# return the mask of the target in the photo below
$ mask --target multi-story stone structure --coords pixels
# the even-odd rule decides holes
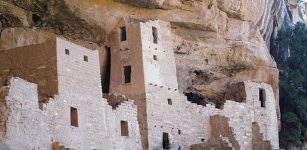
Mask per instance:
[[[226,102],[223,109],[221,110],[209,105],[205,107],[190,103],[183,95],[178,92],[178,85],[176,75],[176,68],[173,51],[171,47],[171,41],[170,28],[168,23],[160,21],[143,21],[132,19],[123,19],[109,36],[108,43],[111,48],[111,59],[110,92],[123,94],[130,98],[134,99],[138,109],[138,118],[142,139],[143,148],[156,149],[161,148],[164,139],[172,141],[170,144],[172,148],[187,148],[191,145],[206,141],[210,138],[212,133],[210,125],[210,117],[217,115],[224,116],[230,119],[228,122],[238,144],[235,148],[248,149],[252,149],[252,123],[259,125],[261,131],[264,135],[264,140],[271,142],[273,148],[278,148],[278,124],[275,107],[276,106],[272,90],[269,85],[253,83],[248,81],[230,85],[239,85],[243,91],[235,91],[236,87],[234,86],[234,91],[230,91],[226,98],[235,98]],[[262,100],[262,108],[260,104],[259,92]]]
[[[0,141],[6,144],[13,150],[26,149],[51,149],[52,145],[56,148],[63,144],[66,148],[77,149],[120,149],[124,146],[128,149],[141,149],[141,144],[139,130],[136,115],[137,111],[131,100],[123,103],[115,109],[110,106],[105,99],[102,98],[99,59],[98,50],[94,51],[84,48],[72,43],[59,38],[54,40],[40,45],[33,45],[0,52],[0,56],[4,59],[6,57],[11,60],[8,65],[1,63],[1,72],[6,72],[7,69],[12,70],[9,75],[15,77],[10,79],[9,92],[1,97],[1,114],[6,114],[0,116],[1,122],[6,122],[2,127]],[[51,81],[56,89],[53,97],[48,98],[48,102],[42,103],[39,110],[39,101],[38,94],[41,98],[46,96],[44,92],[40,92],[41,88],[45,89],[44,83]],[[34,83],[32,83],[13,76],[17,76],[28,80]],[[56,74],[51,78],[43,75],[49,75]],[[21,71],[22,67],[28,67]],[[48,58],[49,62],[44,61]],[[19,70],[18,74],[14,72]],[[49,89],[48,83],[46,89]]]
[[[190,102],[178,90],[175,59],[171,45],[170,24],[162,21],[146,21],[131,19],[122,19],[109,35],[105,55],[100,57],[98,51],[93,51],[58,38],[46,43],[17,48],[0,52],[0,62],[0,81],[2,87],[0,97],[0,143],[4,144],[12,149],[58,149],[62,147],[73,149],[193,149],[205,149],[216,146],[238,149],[278,149],[278,124],[274,96],[271,86],[267,84],[244,81],[229,83],[229,90],[225,96],[227,102],[219,109],[212,105],[201,106]]]

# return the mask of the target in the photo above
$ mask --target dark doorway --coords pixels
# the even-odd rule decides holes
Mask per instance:
[[[128,66],[124,66],[124,79],[125,83],[131,83],[131,67],[129,64]]]
[[[163,144],[162,142],[163,149],[168,150],[170,149],[169,135],[168,133],[164,132],[163,133]]]
[[[106,62],[105,60],[106,64],[105,67],[104,78],[102,80],[102,89],[103,93],[109,93],[110,82],[111,72],[111,49],[110,47],[106,47]]]

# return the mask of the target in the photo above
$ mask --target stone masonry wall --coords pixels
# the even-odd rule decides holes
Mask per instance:
[[[51,149],[51,143],[58,142],[67,148],[78,149],[141,149],[140,133],[137,118],[137,109],[131,100],[124,102],[114,110],[107,103],[106,99],[102,99],[98,51],[92,51],[61,39],[57,37],[57,61],[59,94],[54,96],[54,99],[49,99],[48,103],[44,105],[43,110],[38,109],[37,86],[24,80],[17,78],[11,80],[10,92],[6,99],[10,108],[12,111],[7,123],[9,128],[6,137],[1,137],[1,141],[13,149]],[[71,126],[71,120],[70,115],[71,107],[77,108],[78,118],[78,127]],[[121,121],[128,121],[128,126],[129,136],[121,136]],[[65,54],[65,49],[70,50],[69,55]],[[87,56],[87,61],[84,60],[84,56]]]
[[[145,149],[162,149],[163,133],[168,133],[170,137],[170,142],[171,148],[180,149],[189,149],[191,145],[199,144],[207,142],[212,137],[210,121],[211,117],[217,115],[222,116],[228,119],[228,124],[234,135],[227,137],[220,135],[224,141],[228,141],[229,145],[239,145],[240,149],[252,149],[252,125],[254,122],[259,124],[262,137],[257,137],[266,141],[270,141],[274,148],[278,148],[278,136],[275,103],[271,85],[255,83],[248,81],[232,85],[240,85],[241,93],[234,96],[230,95],[225,97],[232,99],[226,100],[224,107],[221,109],[217,109],[212,105],[202,106],[191,103],[178,90],[178,86],[176,74],[176,68],[173,51],[171,45],[169,24],[162,21],[139,21],[133,22],[124,19],[115,28],[109,39],[112,48],[112,63],[112,68],[117,68],[117,72],[122,73],[122,66],[128,63],[132,64],[132,80],[131,84],[123,85],[123,74],[116,77],[115,79],[111,73],[111,82],[118,84],[118,88],[113,86],[117,92],[130,95],[132,99],[137,99],[138,113],[138,118],[141,128],[143,147]],[[259,88],[263,88],[266,92],[266,108],[260,108],[259,95]],[[127,31],[127,41],[119,41],[120,35],[119,28],[125,26]],[[153,27],[157,28],[158,42],[154,44],[153,37]],[[146,98],[138,99],[143,93],[135,89],[130,87],[136,87],[142,90],[144,85]],[[138,45],[141,44],[142,48],[138,47],[131,47],[131,45]],[[264,112],[267,119],[261,116]],[[135,36],[131,38],[132,30]],[[135,92],[140,92],[137,97]],[[236,91],[235,87],[230,91]],[[269,118],[275,121],[266,120]],[[138,66],[133,68],[133,65]],[[140,37],[141,41],[138,41]]]
[[[127,149],[141,149],[140,137],[136,115],[136,107],[131,100],[121,104],[116,110],[112,110],[111,106],[104,105],[103,101],[107,101],[104,99],[100,99],[100,101],[93,101],[92,104],[87,106],[78,108],[79,123],[79,127],[74,127],[70,125],[70,103],[58,96],[54,99],[50,99],[43,111],[38,108],[37,93],[37,85],[18,78],[12,78],[9,95],[5,98],[11,110],[7,125],[8,126],[7,135],[4,137],[0,137],[0,141],[8,145],[12,150],[27,149],[51,149],[51,144],[54,142],[59,142],[67,148],[77,149],[120,149],[124,147]],[[120,120],[128,121],[129,133],[129,137],[121,136]]]
[[[251,81],[246,81],[244,84],[247,90],[246,95],[257,94],[259,86],[260,87],[266,90],[266,108],[257,108],[260,104],[258,97],[251,97],[247,96],[247,103],[241,103],[231,100],[227,100],[223,109],[217,109],[212,105],[202,106],[191,103],[187,101],[186,97],[182,95],[175,89],[151,83],[146,85],[147,93],[147,106],[149,149],[158,149],[162,148],[162,136],[163,132],[167,132],[170,136],[171,146],[174,148],[189,149],[190,145],[199,144],[206,142],[211,138],[210,116],[218,115],[226,117],[236,140],[242,150],[247,149],[252,149],[252,123],[255,122],[260,125],[261,133],[264,133],[264,140],[271,142],[272,148],[278,149],[278,135],[277,120],[272,89],[269,85],[250,82]],[[263,110],[267,117],[265,118],[258,114],[256,113]],[[171,99],[172,103],[170,106],[167,99]],[[224,137],[228,139],[232,137]],[[234,145],[237,143],[232,143],[230,144]]]
[[[271,99],[274,99],[274,95],[273,90],[271,86],[263,83],[259,84],[252,82],[245,82],[245,86],[248,92],[247,95],[247,99],[252,100],[247,102],[248,105],[253,106],[254,114],[254,118],[253,122],[257,122],[260,127],[261,134],[262,132],[265,140],[269,140],[274,149],[277,149],[279,145],[278,126],[278,121],[276,109],[276,101],[272,101]],[[259,99],[259,89],[264,89],[265,91],[265,107],[261,107]]]
[[[149,149],[159,149],[162,145],[162,135],[164,131],[171,135],[172,146],[176,148],[180,147],[186,149],[191,145],[206,141],[211,137],[210,116],[217,115],[228,117],[228,122],[241,149],[252,149],[252,122],[259,123],[260,129],[264,136],[264,140],[270,141],[274,149],[278,147],[278,129],[277,116],[275,108],[276,106],[273,93],[271,86],[264,84],[260,84],[247,81],[235,84],[240,86],[241,93],[228,100],[222,110],[216,109],[212,106],[208,105],[204,107],[189,103],[185,96],[180,95],[177,89],[178,87],[176,73],[176,67],[170,40],[170,30],[168,24],[162,21],[148,21],[145,23],[140,22],[142,34],[143,57],[147,108]],[[259,94],[260,88],[264,89],[266,94],[265,108],[260,107]],[[158,42],[156,45],[153,41],[152,27],[156,27],[158,31]],[[152,55],[156,55],[158,59],[154,60]],[[232,93],[237,87],[232,87]],[[231,145],[237,145],[235,142]]]

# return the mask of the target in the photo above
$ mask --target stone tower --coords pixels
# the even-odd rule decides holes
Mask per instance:
[[[171,45],[170,24],[162,21],[147,21],[132,19],[122,19],[117,25],[108,37],[108,45],[110,48],[111,57],[110,85],[110,93],[117,93],[133,99],[138,107],[138,120],[140,124],[143,147],[148,149],[147,116],[147,108],[148,106],[146,98],[148,94],[148,85],[154,85],[177,90],[178,86],[176,74],[176,67],[174,55]]]

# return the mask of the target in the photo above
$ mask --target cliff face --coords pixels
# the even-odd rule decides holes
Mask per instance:
[[[74,40],[79,40],[102,44],[106,35],[110,32],[122,17],[131,16],[135,18],[150,19],[159,19],[171,22],[173,47],[176,56],[177,68],[177,73],[180,89],[183,92],[193,101],[201,104],[208,103],[214,103],[219,107],[223,105],[224,101],[224,95],[227,89],[227,83],[230,81],[245,80],[252,80],[258,82],[263,82],[271,84],[275,93],[276,101],[278,101],[278,70],[275,62],[272,58],[268,49],[270,43],[271,35],[275,38],[278,30],[287,23],[287,18],[289,18],[288,4],[286,0],[256,0],[252,1],[248,0],[131,0],[93,0],[89,1],[79,0],[61,0],[57,1],[53,0],[35,0],[23,1],[5,0],[0,2],[0,29],[2,32],[0,48],[5,49],[33,43],[39,43],[48,37],[50,33],[39,32],[34,30],[47,31],[55,33]],[[34,29],[6,29],[10,27],[25,27]]]
[[[186,93],[192,99],[197,100],[205,100],[205,103],[212,102],[218,105],[223,105],[224,95],[229,81],[242,80],[253,80],[259,82],[264,82],[272,84],[276,95],[276,99],[278,99],[278,72],[274,61],[271,57],[265,39],[269,39],[273,24],[272,23],[273,9],[276,4],[271,1],[261,0],[252,1],[244,0],[200,0],[196,1],[192,0],[184,1],[175,0],[155,1],[146,2],[141,0],[137,1],[127,1],[119,2],[103,0],[89,1],[91,2],[76,0],[65,0],[71,10],[77,10],[79,16],[88,22],[97,24],[108,34],[122,17],[128,16],[132,16],[136,18],[155,19],[159,19],[171,22],[173,36],[172,40],[174,44],[173,48],[176,55],[178,80],[180,81],[180,90]]]

